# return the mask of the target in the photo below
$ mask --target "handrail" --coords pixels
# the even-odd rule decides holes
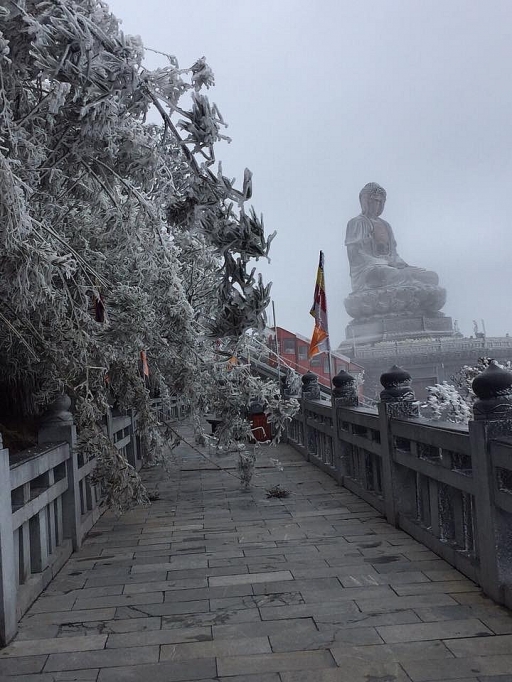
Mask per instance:
[[[318,401],[302,400],[300,412],[294,416],[288,428],[288,442],[309,461],[326,471],[340,483],[380,511],[393,525],[397,525],[480,585],[493,599],[512,608],[512,540],[509,533],[512,522],[512,440],[506,414],[502,425],[498,414],[488,423],[484,420],[471,422],[469,427],[448,422],[434,422],[415,416],[414,402],[378,403],[376,412],[367,408],[325,404]]]

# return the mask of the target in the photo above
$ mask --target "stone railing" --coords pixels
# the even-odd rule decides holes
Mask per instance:
[[[0,598],[2,602],[1,609],[0,641],[4,644],[15,634],[17,621],[60,569],[73,550],[73,540],[77,532],[73,495],[75,491],[73,483],[76,470],[72,463],[68,442],[43,444],[29,449],[9,460],[9,453],[7,449],[0,450],[0,551],[2,578]]]
[[[189,408],[187,403],[181,396],[171,396],[169,399],[165,400],[161,398],[153,398],[151,401],[151,406],[161,421],[178,420],[183,420],[189,413]]]
[[[6,644],[16,633],[18,620],[60,569],[72,552],[79,549],[85,536],[103,512],[101,489],[91,481],[91,476],[96,466],[96,456],[86,460],[76,449],[76,429],[69,409],[70,401],[67,396],[61,396],[42,419],[38,435],[38,445],[13,455],[0,444],[0,645]],[[142,465],[142,454],[136,413],[132,410],[126,414],[116,415],[109,412],[106,419],[106,432],[118,450],[122,451],[129,463],[138,470]]]
[[[396,367],[381,377],[384,388],[377,411],[359,407],[352,378],[343,372],[334,379],[333,405],[328,406],[303,394],[300,413],[295,416],[288,430],[288,441],[310,461],[329,473],[340,483],[380,511],[390,523],[401,528],[480,585],[485,592],[495,600],[512,608],[512,374],[492,364],[472,384],[478,399],[474,406],[474,419],[467,427],[446,422],[432,422],[419,417],[419,407],[410,388],[410,375]]]
[[[495,349],[512,349],[512,338],[494,337],[484,337],[472,339],[463,338],[457,339],[441,338],[437,339],[400,342],[383,342],[371,347],[363,347],[354,345],[351,351],[353,359],[363,359],[383,357],[389,357],[390,355],[403,356],[414,354],[430,354],[442,352],[465,351],[486,351],[490,348]]]

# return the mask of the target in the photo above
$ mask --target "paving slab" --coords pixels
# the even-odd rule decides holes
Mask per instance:
[[[426,594],[443,593],[451,595],[464,592],[471,592],[480,591],[480,587],[468,580],[459,580],[455,581],[447,581],[429,582],[397,585],[393,585],[393,590],[400,596],[406,596]]]
[[[381,644],[366,646],[343,646],[336,642],[329,648],[339,667],[346,669],[352,659],[362,660],[366,662],[398,662],[410,660],[437,659],[453,659],[453,654],[442,641],[400,643],[391,645]]]
[[[382,644],[382,640],[375,628],[364,627],[358,628],[340,628],[333,630],[306,632],[298,632],[288,628],[283,632],[269,635],[269,637],[273,652],[299,651],[321,649],[330,649],[332,654],[337,646],[343,650],[349,645],[369,645]]]
[[[490,615],[488,616],[482,616],[481,621],[493,632],[498,635],[505,634],[512,634],[512,616],[496,616]]]
[[[372,598],[370,594],[368,598],[356,598],[357,605],[362,612],[380,613],[384,613],[392,611],[412,609],[424,606],[435,606],[456,605],[457,601],[450,594],[436,593],[426,595],[400,596],[385,596],[378,598]],[[370,589],[380,589],[378,588],[367,588]]]
[[[99,669],[90,669],[88,670],[68,671],[47,673],[20,675],[9,676],[5,678],[5,682],[96,682],[99,673]]]
[[[210,577],[209,579],[209,585],[213,587],[218,586],[251,583],[264,583],[274,581],[293,580],[293,576],[289,571],[277,570],[270,572],[263,572],[242,574],[226,576]]]
[[[503,607],[488,604],[482,605],[462,605],[458,604],[455,606],[443,606],[421,607],[416,608],[415,611],[423,622],[431,622],[449,620],[461,620],[467,618],[478,618],[482,620],[489,617],[497,617],[501,618],[506,617],[510,618],[508,610]]]
[[[247,623],[213,625],[212,630],[214,639],[225,639],[266,636],[280,635],[286,633],[291,637],[298,637],[302,635],[310,636],[318,634],[318,630],[314,621],[312,618],[295,619],[274,621],[262,621]]]
[[[41,672],[47,660],[47,655],[40,655],[38,656],[30,656],[26,657],[22,656],[19,657],[0,659],[0,681],[13,675],[20,675]]]
[[[237,675],[226,677],[221,677],[215,678],[221,682],[281,682],[281,678],[279,673],[263,673],[261,676],[258,672],[256,675]]]
[[[303,652],[265,654],[248,656],[244,655],[229,657],[221,657],[217,659],[218,676],[227,676],[247,674],[262,672],[280,672],[294,670],[312,670],[337,667],[329,651],[301,651]]]
[[[352,659],[345,668],[340,668],[315,671],[314,682],[412,682],[399,663],[391,662],[384,663],[374,662],[369,662]],[[281,678],[282,682],[312,682],[310,671],[301,671],[299,672],[287,672],[281,673]]]
[[[122,648],[193,642],[204,642],[212,639],[211,627],[195,628],[190,627],[185,629],[159,629],[121,634],[113,634],[109,635],[106,643],[106,648]]]
[[[197,627],[203,627],[227,624],[242,623],[259,623],[261,620],[258,609],[232,610],[225,609],[213,612],[166,615],[162,617],[162,629],[172,628]]]
[[[503,675],[509,675],[512,668],[512,655],[491,655],[476,657],[461,658],[446,660],[431,660],[405,661],[401,664],[413,682],[438,682],[446,680],[455,680],[462,677],[476,676],[480,680],[482,676]]]
[[[59,638],[16,641],[4,648],[0,649],[0,660],[7,658],[31,656],[35,656],[45,654],[75,652],[104,649],[108,635],[90,635],[90,636]]]
[[[96,621],[81,623],[65,623],[60,625],[58,636],[78,636],[94,634],[100,634],[131,633],[135,632],[140,633],[149,630],[159,630],[161,627],[161,617],[145,617],[136,619],[133,618],[112,620]]]
[[[194,682],[198,680],[202,682],[213,682],[217,680],[215,659],[202,659],[195,661],[165,662],[148,665],[121,666],[113,668],[105,668],[100,670],[97,682]]]
[[[310,464],[288,445],[261,449],[250,491],[243,492],[233,474],[237,472],[235,455],[201,455],[185,441],[194,442],[191,426],[180,422],[184,442],[177,448],[169,476],[157,467],[141,472],[148,486],[161,496],[148,508],[134,510],[119,518],[107,512],[20,623],[20,633],[11,645],[0,652],[0,679],[15,682],[119,682],[312,682],[510,682],[512,667],[512,615],[481,594],[477,586],[404,532],[388,525],[379,513]],[[286,499],[266,499],[266,490],[278,483],[292,493]],[[275,457],[284,464],[283,472],[272,466],[268,458]]]
[[[157,662],[159,658],[159,646],[147,646],[142,648],[130,648],[102,650],[82,652],[71,652],[64,654],[50,654],[44,667],[44,672],[48,672],[86,668],[99,667],[97,668],[127,666],[131,665],[135,666],[145,663]]]
[[[463,639],[451,640],[445,642],[446,647],[457,657],[476,656],[481,655],[485,656],[487,655],[512,654],[512,635],[504,635],[500,636],[495,636],[490,639],[487,637],[475,637]]]
[[[166,661],[167,660],[177,661],[184,660],[193,660],[201,658],[222,657],[234,657],[243,655],[258,654],[268,654],[272,653],[269,641],[267,637],[252,637],[248,638],[242,638],[211,641],[207,641],[192,643],[181,643],[165,645],[161,646],[161,651],[160,660]]]
[[[469,618],[465,620],[452,620],[443,622],[425,623],[420,623],[404,625],[394,625],[377,627],[377,631],[384,641],[388,643],[432,640],[454,638],[478,637],[484,635],[492,635],[493,633],[487,628],[483,624],[480,620]]]
[[[74,622],[83,622],[101,620],[108,620],[114,618],[116,609],[112,608],[107,609],[99,608],[98,609],[74,611],[55,612],[45,613],[27,614],[24,619],[24,622],[29,625],[46,625],[67,623]]]

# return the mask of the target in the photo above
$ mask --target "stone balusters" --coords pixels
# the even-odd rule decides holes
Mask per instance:
[[[334,402],[338,405],[344,407],[356,407],[359,405],[359,401],[356,388],[356,382],[354,377],[342,369],[338,374],[334,376],[332,380],[333,386],[332,397]]]
[[[304,456],[320,467],[326,464],[318,455],[318,444],[325,434],[332,435],[334,456],[327,472],[383,512],[391,524],[401,527],[476,581],[490,597],[512,609],[512,459],[510,455],[512,431],[512,373],[491,362],[488,368],[473,380],[473,389],[476,397],[473,420],[469,422],[469,440],[462,425],[438,424],[419,419],[419,406],[411,386],[411,374],[395,365],[381,376],[382,390],[378,407],[378,419],[358,408],[354,379],[344,371],[333,377],[332,408],[332,429],[324,405],[303,402],[301,419],[304,436],[300,446]],[[318,388],[317,376],[309,373],[303,377],[303,397],[311,401],[311,387]],[[430,460],[422,456],[424,444],[438,450],[438,456]],[[454,457],[458,452],[464,458]]]
[[[0,435],[0,647],[5,645],[15,636],[17,629],[16,600],[16,590],[12,588],[16,583],[16,570],[15,549],[13,539],[12,519],[10,473],[9,450],[2,447],[2,439]]]
[[[320,400],[321,397],[320,392],[320,387],[318,381],[318,376],[312,372],[308,372],[302,376],[302,398],[308,400]]]
[[[510,531],[512,520],[512,514],[499,499],[502,484],[501,475],[510,476],[510,467],[507,462],[500,462],[497,452],[500,438],[512,436],[512,373],[500,367],[495,361],[491,361],[488,367],[472,381],[472,387],[476,397],[473,407],[474,420],[469,423],[469,429],[471,449],[472,477],[475,482],[475,516],[477,520],[478,541],[478,554],[480,558],[480,568],[479,583],[487,594],[501,603],[512,606],[511,577],[512,535]]]
[[[70,411],[71,403],[69,396],[62,394],[51,403],[42,417],[38,433],[38,440],[39,444],[65,441],[69,444],[70,456],[66,466],[68,483],[68,487],[63,496],[63,525],[64,537],[71,539],[74,551],[78,550],[81,545],[80,521],[81,513],[77,455],[75,449],[77,437],[73,416]]]
[[[380,379],[383,389],[380,395],[380,402],[378,406],[381,437],[382,472],[384,487],[388,492],[385,497],[385,511],[388,522],[397,525],[398,521],[398,511],[400,507],[405,484],[405,480],[399,468],[395,464],[393,457],[394,445],[390,421],[395,418],[404,419],[419,416],[419,404],[416,400],[414,392],[411,386],[411,375],[404,369],[395,365],[381,375]]]

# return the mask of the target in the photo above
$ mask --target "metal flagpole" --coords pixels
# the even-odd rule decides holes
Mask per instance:
[[[278,378],[280,390],[281,390],[280,379],[281,381],[281,374],[280,370],[281,368],[281,364],[279,344],[277,327],[276,322],[276,317],[274,300],[272,300],[272,305],[273,319],[275,335],[276,343],[277,366],[278,372]]]
[[[330,339],[329,333],[327,337],[328,345],[329,371],[330,388],[332,392],[333,386],[332,381],[333,377],[332,364],[332,357]],[[324,286],[326,309],[326,323],[328,327],[328,324],[327,301],[326,290],[325,263],[324,259]]]
[[[333,359],[332,358],[331,350],[329,349],[328,353],[329,363],[329,378],[331,391],[333,387],[332,382],[333,377],[332,364]]]

